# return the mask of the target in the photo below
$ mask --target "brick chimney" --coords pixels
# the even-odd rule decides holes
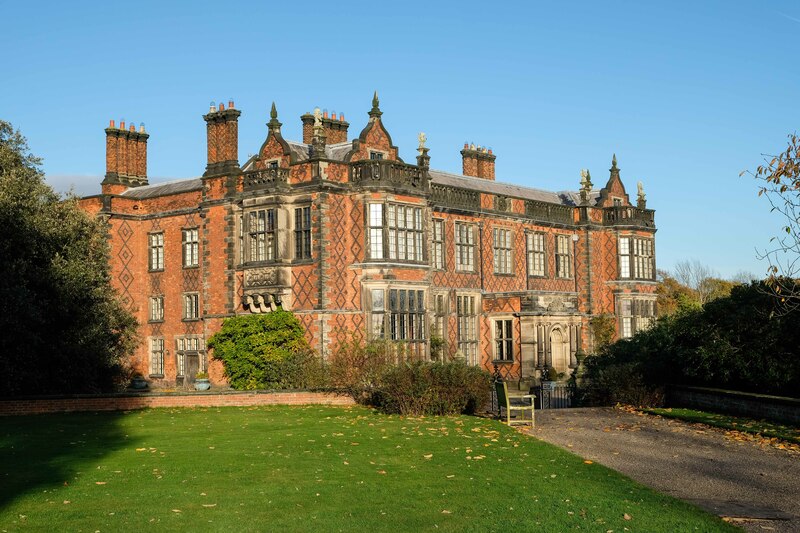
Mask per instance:
[[[349,123],[345,121],[344,114],[340,114],[337,119],[337,115],[334,111],[329,115],[327,110],[323,110],[322,123],[327,142],[329,144],[335,144],[347,141]],[[314,134],[313,128],[314,122],[314,117],[312,113],[307,113],[301,116],[301,120],[303,125],[303,144],[311,144]]]
[[[150,136],[145,132],[144,124],[140,124],[138,131],[132,122],[126,130],[124,118],[117,128],[114,121],[110,121],[109,127],[105,129],[106,137],[106,172],[102,185],[103,194],[115,194],[123,191],[127,188],[148,185],[147,174],[147,140]]]
[[[472,144],[465,143],[462,151],[460,152],[462,156],[462,175],[476,177],[489,180],[495,180],[495,161],[496,157],[490,149]]]
[[[239,173],[238,150],[238,118],[242,112],[234,108],[234,103],[231,99],[226,110],[225,104],[221,102],[218,108],[212,101],[208,115],[202,116],[207,123],[207,165],[204,176]]]

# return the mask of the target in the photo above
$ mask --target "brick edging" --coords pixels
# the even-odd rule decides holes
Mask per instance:
[[[122,393],[103,395],[79,395],[68,397],[31,397],[0,400],[0,416],[5,416],[88,411],[108,411],[131,410],[158,407],[210,407],[233,406],[296,405],[329,405],[348,406],[356,403],[348,396],[321,392],[301,391],[227,391],[219,393],[185,393],[181,394],[151,393],[138,394],[134,393]]]

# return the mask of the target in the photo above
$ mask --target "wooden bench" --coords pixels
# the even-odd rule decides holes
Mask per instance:
[[[499,410],[502,419],[502,409],[506,408],[506,414],[507,424],[510,426],[514,424],[525,424],[530,423],[532,427],[535,427],[534,401],[535,395],[525,395],[520,397],[521,404],[512,405],[512,402],[509,396],[506,382],[502,381],[495,382]],[[511,414],[515,411],[521,412],[520,418],[512,421]],[[525,416],[524,410],[530,410],[531,414],[530,421]]]

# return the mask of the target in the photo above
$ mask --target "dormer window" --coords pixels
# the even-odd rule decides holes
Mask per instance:
[[[277,160],[272,160],[267,163],[267,168],[270,169],[278,169],[279,167],[279,161]]]
[[[370,151],[370,159],[373,160],[383,160],[385,155],[381,152]]]
[[[622,199],[618,198],[613,198],[613,206],[622,206]]]

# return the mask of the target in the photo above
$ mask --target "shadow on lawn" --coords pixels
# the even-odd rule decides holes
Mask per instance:
[[[77,472],[84,472],[104,456],[123,447],[135,444],[134,439],[128,438],[121,426],[122,412],[94,412],[90,413],[74,413],[0,417],[0,510],[18,497],[35,490],[62,487],[65,483],[72,484]]]

